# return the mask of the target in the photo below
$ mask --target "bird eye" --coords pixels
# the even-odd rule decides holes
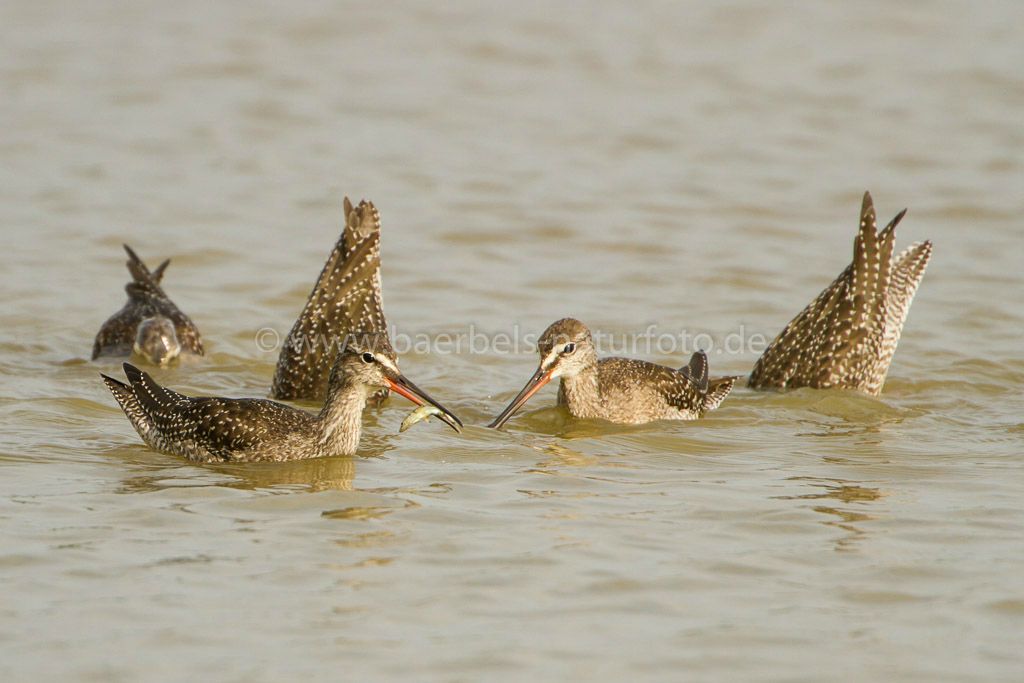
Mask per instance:
[[[566,344],[563,348],[562,353],[566,355],[571,354],[575,351],[576,347],[575,343],[569,343]]]
[[[364,352],[361,357],[363,362],[368,364],[374,362],[375,358],[373,354],[368,352]]]

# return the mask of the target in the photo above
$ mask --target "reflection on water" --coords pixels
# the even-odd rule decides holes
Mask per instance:
[[[364,520],[377,519],[393,512],[395,508],[389,507],[353,506],[335,509],[326,510],[321,513],[321,517],[331,519]],[[418,507],[417,504],[411,501],[406,501],[406,507]]]
[[[823,488],[821,492],[777,497],[784,500],[837,500],[849,506],[874,502],[883,497],[881,490],[839,481],[828,482],[806,477],[790,477],[789,481],[810,482],[811,486]],[[859,543],[867,536],[867,531],[855,524],[876,518],[863,511],[831,505],[815,505],[810,508],[816,512],[834,518],[822,523],[840,529],[848,533],[835,541],[835,551],[849,551],[856,550]]]
[[[246,490],[297,490],[320,491],[332,489],[352,491],[356,470],[355,458],[337,457],[274,463],[218,464],[208,464],[196,465],[187,469],[198,469],[202,472],[199,476],[178,466],[135,474],[124,479],[119,489],[121,493],[142,493],[160,490],[175,486],[214,485]]]
[[[321,491],[331,489],[352,491],[356,472],[356,459],[349,457],[335,457],[279,463],[257,463],[249,465],[219,465],[211,467],[216,471],[233,477],[234,481],[228,485],[239,488],[254,489],[296,487],[313,491]]]
[[[557,442],[553,442],[532,447],[544,454],[545,459],[537,462],[535,466],[537,471],[557,470],[562,467],[584,467],[596,465],[600,460],[596,457],[579,451]]]

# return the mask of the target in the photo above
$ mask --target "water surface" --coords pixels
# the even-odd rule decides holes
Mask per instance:
[[[1024,53],[1020,4],[945,2],[789,5],[746,2],[553,5],[547,3],[349,6],[321,2],[211,7],[204,3],[29,3],[0,4],[0,221],[5,239],[0,271],[0,577],[0,676],[5,680],[338,680],[764,680],[1011,681],[1024,670],[1024,517],[1021,217],[1024,213]],[[929,238],[937,246],[881,398],[830,392],[756,393],[740,389],[704,421],[624,428],[569,421],[546,388],[502,434],[475,425],[459,438],[435,421],[398,435],[408,404],[396,398],[368,416],[361,456],[277,465],[198,466],[145,449],[99,380],[98,372],[120,373],[116,361],[86,361],[97,326],[123,303],[123,241],[153,263],[171,256],[165,287],[207,337],[208,358],[155,374],[186,393],[265,396],[277,357],[254,342],[262,327],[287,332],[340,229],[342,195],[371,198],[382,212],[385,309],[401,334],[535,333],[567,314],[615,336],[645,331],[772,336],[847,263],[865,188],[885,220],[908,205],[898,244]],[[535,369],[534,354],[406,352],[405,372],[472,425],[489,422]],[[713,373],[748,373],[757,350],[716,347],[710,352]],[[680,366],[692,347],[636,354]]]

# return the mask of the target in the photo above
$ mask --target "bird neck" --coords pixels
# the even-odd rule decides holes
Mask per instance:
[[[368,396],[367,386],[346,377],[336,385],[331,387],[324,405],[318,416],[318,420],[320,432],[318,441],[323,456],[342,455],[351,455],[356,452],[361,435],[362,415]]]
[[[589,364],[580,372],[572,376],[565,376],[561,377],[560,392],[563,402],[574,417],[583,418],[590,418],[599,417],[601,413],[602,399],[598,366],[596,362]]]

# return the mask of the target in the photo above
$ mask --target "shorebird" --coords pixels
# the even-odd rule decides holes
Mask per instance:
[[[169,260],[164,261],[151,272],[128,245],[123,245],[129,257],[126,265],[133,279],[125,287],[129,299],[120,310],[104,322],[95,338],[92,354],[93,361],[101,356],[128,357],[134,352],[155,365],[164,365],[179,356],[181,352],[202,356],[204,349],[199,332],[194,324],[170,299],[161,287],[161,281]]]
[[[383,313],[380,270],[380,216],[373,204],[364,200],[355,209],[346,196],[344,202],[345,225],[280,353],[270,394],[273,398],[289,400],[322,400],[327,391],[328,377],[338,343],[355,330],[387,337],[387,324]],[[371,395],[371,403],[377,403],[388,396],[387,388]]]
[[[280,461],[355,454],[360,439],[362,414],[371,390],[387,387],[418,405],[430,404],[440,410],[439,417],[456,431],[461,431],[462,423],[457,417],[406,378],[398,368],[396,356],[387,339],[376,335],[351,335],[334,363],[329,378],[326,400],[318,415],[267,399],[240,399],[185,396],[157,384],[148,374],[129,364],[124,364],[128,385],[103,374],[103,380],[144,442],[155,450],[201,462]]]
[[[499,429],[539,390],[552,379],[560,379],[558,403],[566,406],[573,416],[579,418],[599,418],[618,423],[637,424],[663,419],[692,420],[717,407],[732,389],[736,376],[709,380],[707,356],[702,350],[693,354],[688,365],[677,369],[638,360],[619,358],[598,359],[590,330],[578,320],[567,318],[555,322],[546,329],[539,339],[540,364],[537,370],[519,393],[489,426]]]
[[[783,329],[758,360],[748,380],[748,386],[756,389],[809,387],[851,389],[878,396],[883,385],[913,298],[932,254],[932,242],[926,241],[914,243],[893,259],[895,229],[906,213],[905,208],[879,233],[876,228],[876,216],[870,193],[865,192],[862,203],[859,231],[854,243],[853,261],[828,287]]]

